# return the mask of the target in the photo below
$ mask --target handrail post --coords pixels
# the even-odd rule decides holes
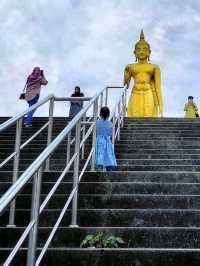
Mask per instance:
[[[122,100],[121,104],[122,104],[121,108],[122,122],[122,127],[124,127],[124,119],[125,115],[124,111],[125,99],[125,92],[123,92],[122,96]]]
[[[118,132],[117,139],[119,142],[120,138],[120,127],[121,113],[120,106],[121,108],[121,99],[118,104]]]
[[[85,143],[83,143],[81,157],[81,159],[84,159],[85,151]],[[82,139],[85,137],[86,128],[85,124],[83,124]],[[86,112],[83,117],[83,123],[86,122]]]
[[[116,109],[114,112],[113,118],[113,122],[112,135],[112,140],[113,148],[114,150],[115,140],[115,133],[116,119],[115,115]]]
[[[50,100],[49,109],[49,120],[48,131],[47,142],[47,146],[51,143],[52,139],[53,125],[53,121],[54,105],[54,99],[53,96]],[[46,161],[45,171],[49,171],[50,169],[50,155],[49,157]]]
[[[79,179],[78,181],[79,175],[79,167],[80,157],[79,159],[80,151],[80,144],[81,126],[81,121],[80,119],[76,125],[75,134],[75,150],[76,158],[74,162],[74,166],[73,183],[73,188],[74,188],[78,185]],[[74,195],[72,205],[72,219],[70,227],[78,227],[77,222],[77,214],[78,196],[78,187]]]
[[[108,104],[108,87],[106,87],[106,91],[105,100],[105,106],[109,105]]]
[[[101,109],[103,105],[103,91],[100,96],[100,108],[98,109]]]
[[[73,132],[70,131],[67,136],[67,163],[65,164],[68,164],[70,160],[71,150],[71,133]]]
[[[123,107],[123,116],[126,117],[126,110],[127,106],[126,108],[127,94],[127,89],[129,88],[126,87],[124,92],[124,96]]]
[[[22,130],[22,126],[23,118],[19,118],[21,119],[17,120],[16,129],[15,147],[15,150],[16,154],[14,158],[13,172],[12,183],[14,184],[16,181],[18,177],[19,169],[20,151],[21,138]],[[14,199],[11,203],[10,207],[9,224],[6,226],[9,227],[15,227],[15,214],[16,200]]]
[[[93,115],[94,121],[93,120],[94,125],[93,130],[92,142],[92,146],[94,149],[92,156],[91,165],[91,171],[94,171],[95,169],[96,149],[96,125],[98,114],[98,98],[94,103]]]
[[[38,229],[39,214],[40,202],[41,187],[42,171],[42,165],[35,174],[34,176],[33,185],[32,197],[31,214],[31,220],[34,220],[35,222],[30,232],[29,237],[28,247],[27,262],[26,266],[35,266],[36,256],[37,241]]]

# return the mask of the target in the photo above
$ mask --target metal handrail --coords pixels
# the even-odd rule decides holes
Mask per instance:
[[[75,126],[79,121],[85,112],[90,108],[91,104],[95,101],[98,96],[95,96],[87,106],[77,114],[73,120],[69,122],[69,123],[61,132],[52,142],[36,159],[26,170],[10,189],[4,194],[0,200],[0,214],[4,208],[13,200],[17,193],[19,193],[23,188],[30,180],[38,168],[39,169],[42,165],[54,151],[60,143],[64,140],[67,135]]]
[[[25,147],[34,139],[45,129],[46,129],[49,124],[49,122],[46,123],[35,133],[27,140],[20,146],[20,150],[21,150]],[[4,160],[4,161],[0,163],[0,168],[1,168],[9,161],[18,153],[16,151],[14,152],[5,159]]]
[[[16,123],[15,149],[14,152],[6,158],[1,162],[0,167],[1,168],[5,165],[13,158],[14,158],[13,168],[12,181],[13,185],[16,181],[18,176],[19,171],[20,151],[34,139],[48,126],[48,132],[47,145],[50,143],[51,139],[51,134],[52,120],[51,116],[53,103],[54,99],[54,95],[52,94],[51,94],[40,101],[34,105],[30,107],[24,111],[11,118],[5,122],[1,125],[0,126],[0,133],[12,126],[12,125]],[[29,113],[29,112],[34,111],[40,107],[47,103],[48,101],[49,103],[49,120],[47,124],[40,129],[30,138],[21,145],[22,128],[23,122],[23,117]],[[15,200],[11,203],[10,209],[9,222],[8,227],[15,227],[14,220],[15,204]]]
[[[12,183],[14,184],[16,181],[18,176],[19,170],[20,151],[24,148],[33,140],[44,130],[48,127],[47,143],[47,147],[49,145],[52,139],[53,117],[54,102],[59,101],[71,101],[69,102],[78,101],[88,101],[92,98],[90,97],[56,97],[52,94],[51,94],[34,105],[30,107],[24,111],[11,118],[5,122],[1,125],[0,126],[0,133],[7,129],[11,126],[16,123],[16,129],[15,148],[14,152],[4,159],[0,164],[0,169],[7,164],[10,160],[14,158],[13,171]],[[27,140],[22,144],[21,143],[23,117],[29,113],[29,112],[34,111],[48,102],[49,102],[49,121],[44,125],[35,133]],[[8,227],[15,227],[14,220],[15,204],[15,200],[14,200],[11,205],[10,211],[9,222]],[[46,170],[49,170],[49,158],[46,163]],[[84,127],[81,129],[84,130]]]
[[[24,111],[16,115],[9,119],[5,122],[0,125],[0,132],[4,131],[6,129],[14,124],[21,118],[22,118],[30,112],[35,110],[39,107],[43,105],[52,99],[54,99],[54,101],[78,101],[88,101],[92,98],[90,97],[75,97],[77,98],[71,97],[56,97],[52,94],[49,95],[37,103],[32,106],[28,108]]]
[[[43,105],[53,98],[55,97],[53,96],[55,95],[51,94],[49,95],[37,103],[30,107],[24,111],[11,118],[2,124],[0,126],[0,132],[4,131],[6,129],[16,123],[19,119],[24,117],[24,116],[30,112],[35,110],[39,107]]]
[[[33,198],[31,212],[31,221],[10,255],[3,265],[5,266],[10,265],[10,263],[26,238],[29,233],[29,241],[27,261],[27,266],[39,265],[39,264],[49,245],[66,211],[71,201],[73,200],[72,211],[72,225],[77,227],[77,195],[78,185],[90,161],[92,161],[91,165],[91,169],[94,170],[96,131],[96,123],[98,112],[98,107],[100,108],[103,103],[103,93],[105,92],[106,95],[105,100],[105,106],[108,101],[108,87],[106,87],[93,97],[90,101],[62,131],[28,168],[20,177],[8,191],[4,194],[0,200],[0,213],[2,213],[18,194],[32,178],[34,174],[33,194]],[[39,256],[37,262],[35,257],[38,222],[39,215],[45,207],[68,171],[74,162],[74,172],[73,189],[56,223],[46,243]],[[59,145],[71,132],[74,127],[76,127],[75,152],[71,159],[67,164],[64,170],[40,207],[39,203],[42,172],[42,167]],[[117,134],[114,134],[114,138],[120,134],[120,127],[123,123],[124,112],[126,103],[125,100],[126,90],[123,90],[119,102],[117,102],[118,110],[115,105],[113,118],[117,116],[118,122],[118,130]],[[88,157],[79,176],[79,159],[80,151],[86,141],[91,134],[93,135],[92,147]],[[81,141],[81,120],[92,106],[94,107],[93,112],[93,121],[90,123],[91,125]],[[115,132],[115,123],[112,128]],[[101,103],[98,105],[99,98]]]

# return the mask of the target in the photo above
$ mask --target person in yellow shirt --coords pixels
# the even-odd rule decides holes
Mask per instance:
[[[194,118],[199,117],[198,113],[198,109],[196,105],[193,101],[193,96],[189,96],[188,98],[188,102],[185,105],[184,112],[185,110],[185,118]]]

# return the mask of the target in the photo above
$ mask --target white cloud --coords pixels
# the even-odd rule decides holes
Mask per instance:
[[[0,84],[1,91],[0,106],[0,115],[12,115],[24,109],[26,105],[18,100],[19,95],[28,74],[35,65],[42,66],[50,83],[42,92],[42,97],[51,93],[58,95],[70,95],[75,85],[80,85],[86,95],[92,95],[106,85],[118,85],[122,83],[123,71],[126,64],[134,61],[133,54],[133,45],[138,40],[140,29],[144,28],[147,41],[151,44],[152,52],[151,60],[161,66],[165,116],[182,116],[184,103],[189,94],[194,95],[198,105],[200,97],[199,82],[199,62],[198,57],[200,46],[200,3],[194,0],[189,1],[153,0],[120,0],[85,1],[47,0],[37,0],[33,1],[25,0],[18,1],[8,0],[1,0],[0,11],[0,29],[2,38],[0,45],[0,71],[1,75]],[[57,114],[62,115],[63,108],[57,108]]]

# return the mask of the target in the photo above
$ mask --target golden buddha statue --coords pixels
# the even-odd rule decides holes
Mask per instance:
[[[140,40],[136,43],[134,52],[136,59],[137,63],[127,65],[124,72],[124,85],[127,85],[127,89],[128,88],[131,78],[135,79],[134,80],[134,84],[131,95],[129,99],[128,106],[128,112],[127,117],[158,117],[159,115],[163,116],[163,107],[161,91],[160,76],[160,70],[159,66],[150,63],[150,52],[151,54],[150,45],[146,42],[143,31],[142,29],[140,36]]]

